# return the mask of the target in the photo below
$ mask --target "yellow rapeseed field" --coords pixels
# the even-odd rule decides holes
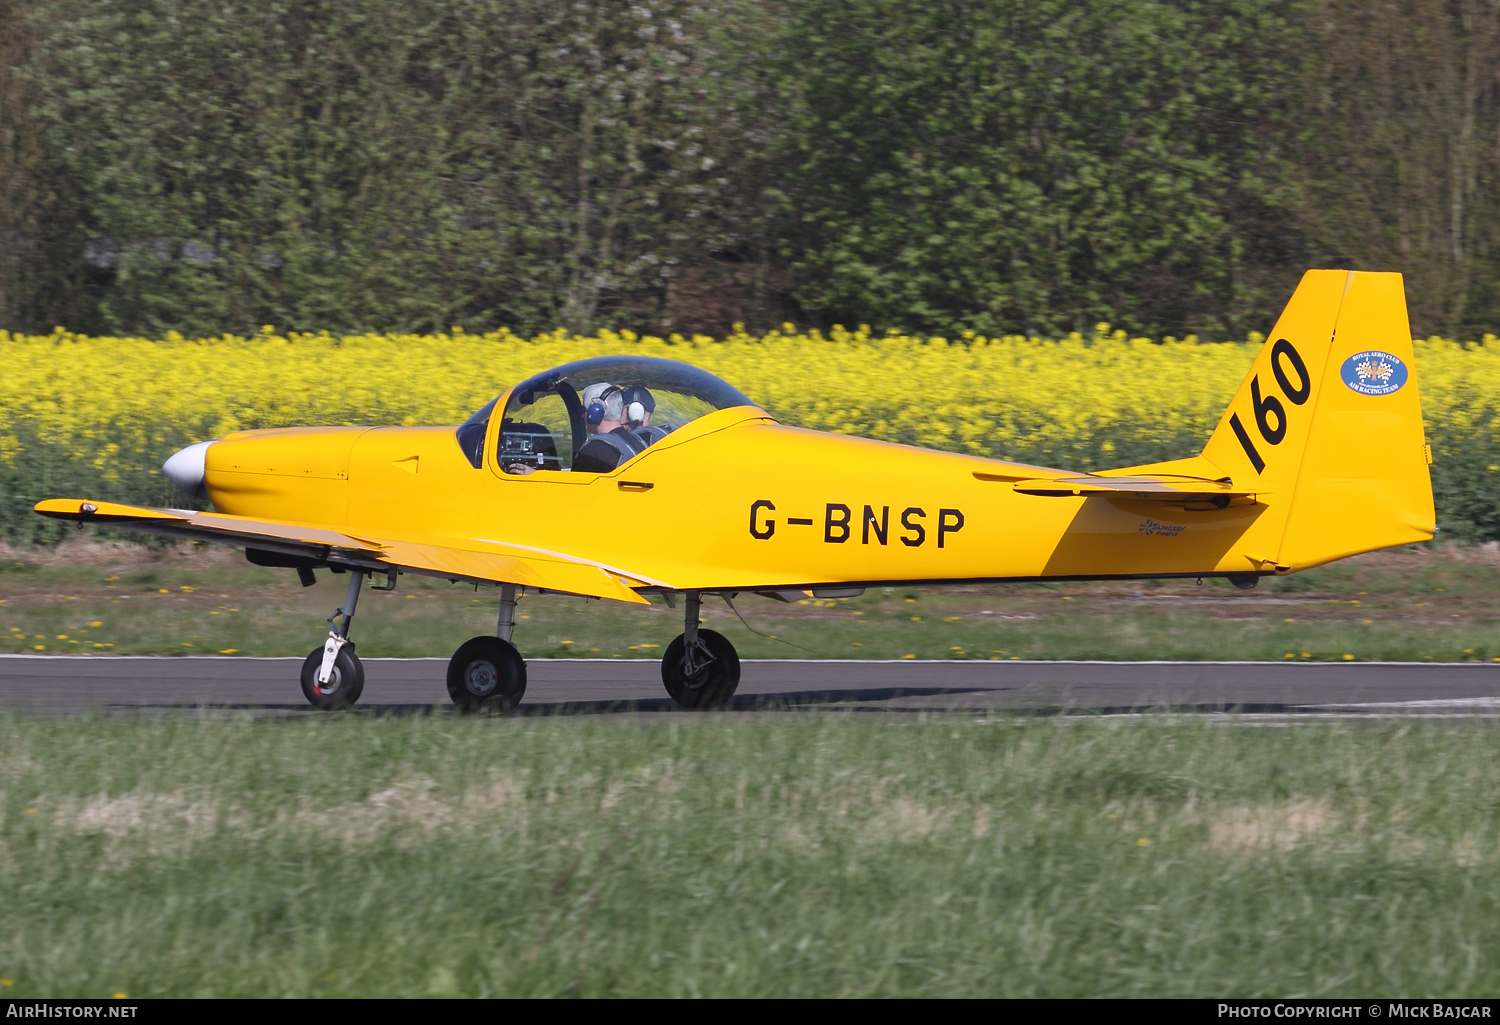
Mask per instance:
[[[838,432],[1083,469],[1191,453],[1206,438],[1263,340],[1203,344],[1194,339],[1158,343],[1101,326],[1093,335],[1051,340],[1019,337],[941,339],[859,331],[797,332],[790,326],[761,336],[657,338],[620,330],[579,337],[562,331],[527,339],[502,330],[486,334],[380,335],[281,334],[268,327],[256,336],[186,339],[172,332],[165,339],[90,337],[64,331],[33,337],[0,331],[5,384],[0,400],[0,470],[39,446],[103,481],[144,480],[179,445],[245,428],[294,424],[439,424],[459,422],[510,383],[556,364],[602,354],[631,353],[683,360],[725,378],[785,422]],[[1445,439],[1465,439],[1488,451],[1500,449],[1500,342],[1488,335],[1481,344],[1435,339],[1416,342],[1416,367],[1430,434],[1442,459]]]

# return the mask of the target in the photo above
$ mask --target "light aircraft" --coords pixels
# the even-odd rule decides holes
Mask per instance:
[[[149,508],[78,499],[48,499],[34,507],[42,515],[244,547],[252,563],[295,569],[307,585],[322,568],[349,575],[346,601],[329,618],[328,640],[304,662],[300,682],[317,709],[347,707],[360,697],[364,673],[349,636],[362,586],[377,576],[392,590],[403,572],[499,587],[496,635],[470,639],[452,656],[446,680],[460,710],[512,709],[526,691],[526,666],[512,643],[517,600],[529,591],[684,606],[684,631],[666,648],[661,673],[668,694],[687,709],[723,706],[739,684],[739,659],[728,639],[699,625],[702,600],[752,593],[783,600],[852,595],[871,585],[1222,576],[1240,587],[1365,551],[1432,538],[1434,509],[1402,282],[1400,274],[1316,270],[1307,272],[1200,455],[1172,461],[1084,474],[786,427],[727,382],[674,360],[620,356],[577,361],[519,382],[457,427],[312,427],[246,431],[183,448],[163,466],[169,479],[216,511]]]

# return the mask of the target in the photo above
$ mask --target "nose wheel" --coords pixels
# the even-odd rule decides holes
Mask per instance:
[[[351,707],[361,695],[364,683],[364,668],[354,652],[352,642],[346,642],[338,651],[326,679],[319,679],[325,652],[324,646],[314,649],[305,660],[301,674],[301,686],[306,699],[319,711],[330,711]]]
[[[669,696],[683,709],[704,710],[723,707],[735,693],[740,679],[740,663],[736,650],[728,640],[717,632],[699,628],[700,594],[689,592],[686,599],[685,631],[669,644],[662,660],[662,679]]]
[[[364,669],[348,636],[362,586],[368,573],[361,570],[350,570],[350,581],[344,604],[329,617],[329,634],[323,646],[312,651],[304,662],[301,673],[301,686],[306,699],[321,712],[351,707],[361,695],[364,683]],[[390,579],[394,587],[394,569]]]

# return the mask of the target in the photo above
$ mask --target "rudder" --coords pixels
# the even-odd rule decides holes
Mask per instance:
[[[1244,540],[1262,568],[1301,569],[1357,553],[1433,537],[1433,503],[1401,274],[1314,270],[1306,274],[1202,454],[1239,484],[1263,486],[1266,511]]]
[[[1402,276],[1397,273],[1350,272],[1336,329],[1331,341],[1324,388],[1315,411],[1313,428],[1295,491],[1278,561],[1297,569],[1367,551],[1431,539],[1435,532],[1435,512],[1429,471],[1430,449],[1426,446]]]

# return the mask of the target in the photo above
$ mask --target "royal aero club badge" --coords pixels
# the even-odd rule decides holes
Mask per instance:
[[[1409,374],[1408,368],[1400,358],[1390,353],[1378,350],[1368,350],[1353,354],[1344,361],[1341,368],[1341,378],[1348,388],[1362,395],[1375,396],[1389,395],[1399,390],[1407,382]]]

